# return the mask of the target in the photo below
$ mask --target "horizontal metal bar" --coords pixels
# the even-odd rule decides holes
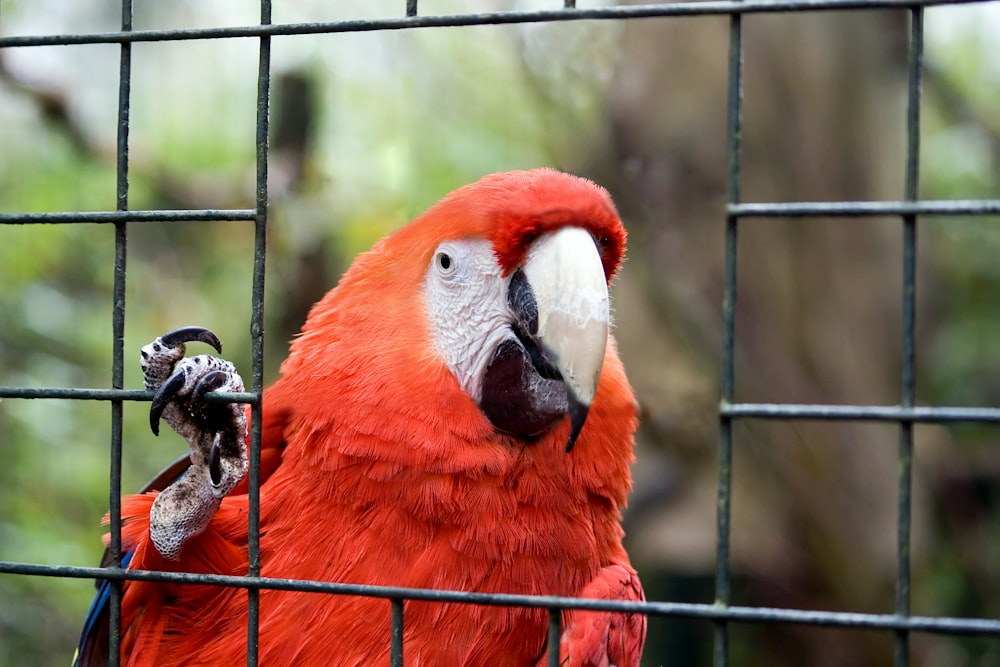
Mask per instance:
[[[476,13],[452,15],[398,17],[379,19],[281,24],[191,29],[173,29],[85,34],[33,35],[0,37],[0,48],[12,47],[192,40],[353,32],[479,25],[490,25],[541,22],[740,14],[914,7],[979,3],[991,0],[703,0],[705,1],[586,8]]]
[[[720,416],[735,418],[822,420],[845,420],[940,423],[953,422],[988,423],[1000,423],[1000,408],[974,407],[905,407],[899,406],[796,404],[764,403],[721,403]],[[61,388],[0,386],[0,398],[36,399],[107,400],[152,401],[153,392],[142,390],[125,390],[90,388]],[[208,401],[253,404],[258,400],[258,394],[251,392],[210,392],[204,395]]]
[[[742,218],[761,217],[795,217],[818,216],[854,217],[920,215],[931,216],[961,216],[1000,215],[1000,200],[938,200],[934,201],[866,201],[842,202],[750,203],[729,204],[727,211],[730,215]]]
[[[71,578],[149,581],[254,589],[279,590],[341,595],[499,606],[514,606],[553,609],[577,609],[645,614],[659,616],[758,623],[771,622],[874,629],[919,631],[936,633],[1000,635],[1000,619],[911,616],[756,607],[650,601],[626,601],[563,597],[481,593],[462,591],[422,589],[262,577],[252,577],[87,567],[58,566],[0,561],[0,574],[11,574]]]
[[[979,423],[1000,423],[1000,408],[954,407],[922,407],[843,405],[766,404],[744,403],[721,403],[720,408],[720,415],[733,418],[820,420],[845,420],[899,422],[946,423],[960,422]]]
[[[729,204],[727,211],[730,215],[741,218],[764,217],[804,217],[811,216],[856,217],[917,215],[934,216],[963,216],[1000,215],[1000,200],[942,200],[913,202],[897,201],[754,203]],[[79,223],[160,222],[207,221],[253,221],[257,212],[253,209],[193,209],[189,210],[158,210],[30,213],[0,213],[0,224],[56,224]]]
[[[133,210],[85,212],[10,213],[0,213],[0,224],[47,224],[92,223],[148,222],[215,221],[253,221],[257,215],[255,209],[232,209],[226,210],[204,209],[192,210]]]
[[[106,401],[116,400],[137,401],[151,401],[155,392],[142,390],[99,389],[95,388],[62,388],[18,387],[0,386],[0,398],[29,399],[101,400]],[[258,394],[251,392],[209,392],[204,395],[205,399],[212,402],[229,403],[242,403],[253,404],[258,401]]]

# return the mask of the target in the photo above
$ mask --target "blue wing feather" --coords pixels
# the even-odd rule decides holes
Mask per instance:
[[[108,637],[109,633],[108,620],[110,602],[111,584],[110,580],[102,579],[97,582],[97,593],[89,609],[85,619],[77,649],[73,659],[72,667],[94,667],[98,665],[106,665],[108,660]],[[135,552],[126,552],[122,558],[122,567],[127,569]]]

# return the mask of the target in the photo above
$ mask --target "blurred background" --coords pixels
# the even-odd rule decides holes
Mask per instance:
[[[628,546],[650,599],[708,603],[713,601],[724,205],[728,18],[699,17],[277,37],[273,41],[271,200],[266,308],[268,378],[272,379],[310,305],[336,281],[355,255],[451,190],[493,171],[549,165],[593,178],[611,190],[630,233],[630,257],[613,291],[620,349],[643,408],[635,489],[626,518]],[[735,425],[732,554],[735,604],[879,613],[894,611],[898,427],[891,424],[742,422]],[[908,15],[904,10],[745,17],[744,201],[898,200],[902,197]],[[738,401],[884,405],[898,403],[900,367],[901,225],[898,219],[747,220],[740,228],[736,387]],[[257,42],[251,38],[133,45],[130,208],[253,208]],[[113,45],[0,49],[0,212],[114,210],[115,143],[119,48]],[[113,227],[74,225],[0,225],[0,386],[109,387]],[[91,566],[102,553],[100,517],[106,512],[110,407],[94,401],[4,400],[0,406],[0,560]],[[1000,617],[1000,454],[996,427],[917,425],[914,475],[912,612],[921,615]],[[918,223],[917,402],[927,405],[1000,405],[1000,219],[924,218]],[[249,318],[253,232],[246,222],[130,224],[126,334],[126,388],[141,388],[137,350],[158,334],[185,323],[212,327],[239,368],[250,369]],[[919,194],[930,199],[1000,198],[1000,4],[928,8]],[[90,581],[1,575],[0,665],[67,665],[94,590]],[[890,665],[892,633],[738,624],[731,627],[733,665]],[[94,0],[6,0],[0,9],[0,35],[117,31],[118,4]],[[135,29],[257,24],[256,3],[233,0],[135,0]],[[124,489],[136,489],[185,450],[180,439],[148,434],[147,404],[125,404]],[[712,626],[709,622],[652,619],[646,665],[705,665],[711,662]],[[1000,665],[1000,639],[917,634],[911,640],[913,665]],[[274,23],[402,16],[404,2],[289,0],[274,4]],[[422,0],[421,14],[561,7],[555,0]]]

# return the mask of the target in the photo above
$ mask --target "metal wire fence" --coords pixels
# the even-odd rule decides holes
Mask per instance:
[[[26,47],[110,43],[120,45],[117,151],[117,205],[115,211],[0,214],[0,225],[107,223],[115,228],[112,382],[107,389],[0,387],[0,398],[103,400],[111,405],[110,546],[113,562],[106,568],[0,562],[0,573],[112,581],[110,652],[112,666],[118,663],[122,582],[127,580],[199,583],[247,589],[247,665],[256,665],[260,589],[381,597],[392,607],[391,628],[385,628],[393,666],[404,665],[403,600],[418,600],[544,608],[550,612],[549,665],[559,665],[560,612],[569,609],[608,610],[707,621],[715,627],[714,665],[730,665],[730,626],[735,623],[784,623],[884,631],[895,636],[895,666],[910,665],[909,642],[911,632],[1000,636],[1000,619],[917,616],[910,614],[910,566],[911,496],[915,423],[1000,422],[1000,408],[915,406],[916,239],[919,218],[933,216],[983,216],[1000,214],[1000,200],[919,201],[920,111],[925,7],[959,3],[954,0],[722,0],[576,9],[574,0],[566,0],[562,8],[540,11],[514,11],[421,17],[416,0],[406,0],[405,15],[395,18],[314,23],[272,24],[270,0],[261,0],[259,26],[169,30],[133,30],[132,0],[122,0],[121,30],[107,33],[0,37],[0,50]],[[265,249],[268,220],[268,134],[272,39],[295,35],[581,20],[620,20],[710,15],[729,16],[727,147],[727,208],[719,214],[725,228],[725,269],[722,306],[723,332],[718,454],[716,588],[714,605],[653,601],[641,603],[410,589],[260,577],[259,537],[260,414],[263,379]],[[209,400],[250,403],[253,414],[250,450],[249,570],[246,577],[124,570],[121,566],[122,418],[124,401],[151,401],[151,392],[128,390],[123,387],[126,266],[130,224],[225,220],[253,223],[255,231],[252,288],[252,372],[249,392],[238,394],[209,394]],[[741,201],[741,133],[743,90],[743,22],[746,14],[899,8],[909,12],[908,89],[904,200],[795,203],[745,203]],[[732,605],[730,547],[733,423],[747,419],[792,420],[852,420],[886,422],[899,425],[895,610],[891,615],[754,607]],[[893,216],[899,218],[903,244],[901,368],[898,405],[815,405],[736,403],[734,356],[736,337],[738,235],[741,225],[755,218],[819,217]],[[236,210],[129,210],[129,125],[133,43],[225,39],[254,39],[259,43],[256,125],[256,207]]]

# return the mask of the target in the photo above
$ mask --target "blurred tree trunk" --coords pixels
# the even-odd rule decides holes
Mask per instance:
[[[711,601],[716,537],[717,416],[725,207],[728,18],[629,21],[623,36],[621,66],[608,95],[607,134],[594,142],[591,161],[579,169],[610,187],[630,231],[629,261],[616,288],[617,337],[645,413],[640,458],[662,464],[637,471],[635,506],[629,518],[633,554],[650,570],[670,577],[700,575],[707,584],[700,601]],[[732,536],[735,604],[891,613],[894,602],[898,427],[878,424],[738,422],[736,426]],[[906,16],[904,12],[755,16],[744,18],[743,201],[839,201],[902,198],[905,104]],[[736,365],[737,400],[750,402],[891,404],[899,401],[900,370],[901,226],[898,220],[848,219],[752,220],[740,222]],[[792,626],[734,630],[736,639],[757,632],[747,650],[760,659],[740,664],[833,665],[887,664],[893,646],[886,633],[855,633],[848,642],[835,632]],[[651,655],[653,665],[673,658],[689,665],[699,657]],[[923,510],[918,496],[914,512],[918,525]]]

